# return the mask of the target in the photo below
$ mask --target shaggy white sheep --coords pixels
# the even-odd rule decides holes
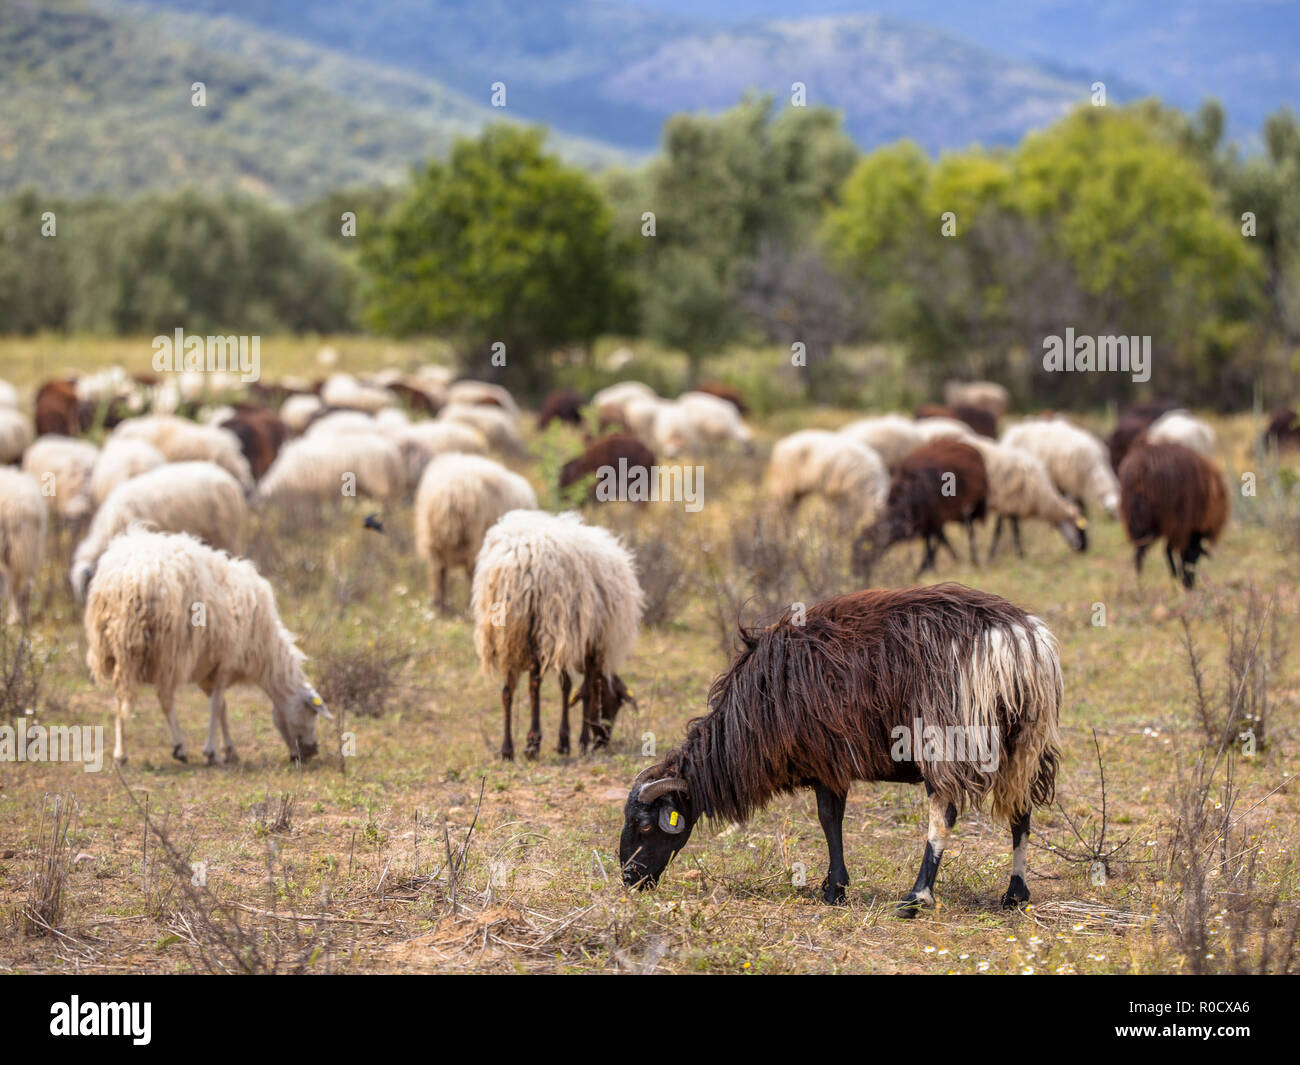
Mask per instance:
[[[1078,505],[1085,516],[1087,502],[1098,502],[1112,518],[1117,515],[1119,503],[1119,484],[1109,462],[1109,454],[1104,443],[1090,433],[1061,419],[1033,419],[1008,428],[1001,437],[1000,443],[1027,451],[1043,462],[1058,492]]]
[[[517,419],[519,413],[518,404],[507,390],[499,385],[468,379],[454,381],[446,390],[446,403],[451,404],[496,406]]]
[[[365,384],[352,375],[343,373],[334,373],[325,380],[320,392],[320,400],[327,406],[352,408],[373,413],[386,407],[394,406],[397,401],[395,395],[387,389]]]
[[[988,556],[991,561],[997,550],[1005,519],[1010,521],[1014,546],[1018,556],[1023,557],[1020,530],[1020,519],[1038,519],[1055,526],[1073,550],[1083,550],[1086,546],[1086,522],[1077,506],[1062,496],[1055,488],[1045,465],[1037,457],[1022,449],[978,437],[966,442],[978,449],[984,459],[988,481],[987,507],[997,516]]]
[[[306,431],[316,413],[325,406],[315,394],[293,394],[286,398],[280,408],[279,416],[294,434],[301,434]]]
[[[0,466],[17,462],[34,438],[32,426],[28,419],[17,410],[0,407]]]
[[[1006,388],[997,383],[985,381],[951,382],[945,385],[944,394],[945,404],[949,406],[966,405],[977,407],[999,418],[1005,415],[1010,405],[1010,397]]]
[[[623,406],[623,422],[630,432],[658,454],[673,457],[694,449],[699,443],[691,417],[686,409],[678,404],[655,396],[632,396]]]
[[[24,453],[22,467],[24,471],[37,479],[47,499],[52,499],[56,514],[62,518],[74,521],[84,518],[92,511],[91,478],[100,450],[88,441],[48,433],[38,438]]]
[[[884,462],[875,451],[841,433],[819,430],[801,430],[779,441],[773,449],[769,465],[769,491],[776,502],[792,512],[807,495],[820,495],[829,500],[844,525],[873,525],[888,497],[890,478]]]
[[[254,496],[258,500],[282,498],[313,498],[323,501],[359,496],[385,501],[400,497],[407,481],[402,457],[396,445],[377,433],[354,432],[310,435],[293,440],[285,445],[263,477]]]
[[[98,455],[90,478],[90,492],[93,505],[98,508],[118,485],[134,477],[164,465],[167,459],[156,447],[142,440],[119,439],[110,438]]]
[[[969,426],[962,422],[947,417],[931,417],[916,420],[914,424],[924,443],[929,443],[941,439],[954,440],[970,444],[977,436]]]
[[[124,726],[140,686],[154,685],[171,734],[173,757],[187,762],[187,745],[174,708],[176,688],[194,682],[209,696],[210,720],[204,755],[209,765],[216,761],[219,722],[226,763],[238,761],[227,720],[225,690],[231,685],[254,684],[271,697],[273,721],[295,761],[312,757],[317,752],[317,718],[332,716],[303,673],[304,656],[280,620],[272,588],[251,563],[208,548],[189,535],[153,533],[137,526],[116,537],[104,554],[88,598],[84,620],[88,665],[96,683],[112,686],[116,700],[114,761],[125,763]]]
[[[1212,461],[1217,458],[1218,446],[1217,437],[1211,425],[1181,409],[1167,412],[1161,416],[1146,430],[1145,438],[1148,443],[1175,443],[1191,448]]]
[[[7,624],[18,624],[27,616],[33,582],[43,560],[48,519],[47,508],[38,483],[30,476],[10,467],[0,467],[0,600],[8,603]]]
[[[533,757],[541,747],[540,684],[544,672],[558,670],[563,700],[558,752],[569,752],[568,708],[572,673],[583,672],[587,677],[581,744],[585,751],[590,734],[597,748],[608,743],[608,730],[599,718],[607,685],[617,684],[613,674],[634,645],[644,600],[630,552],[609,531],[584,524],[575,513],[556,515],[529,510],[508,512],[488,532],[476,563],[472,595],[476,648],[483,671],[503,676],[504,736],[501,757],[513,758],[511,708],[519,673],[529,671],[532,714],[525,754]]]
[[[375,417],[368,413],[346,409],[331,411],[311,422],[304,435],[308,437],[321,437],[349,433],[368,433],[382,435],[379,423]]]
[[[753,449],[752,434],[733,403],[710,394],[692,391],[682,394],[675,402],[684,412],[691,426],[693,435],[704,445],[725,446],[733,443],[738,444],[749,454]]]
[[[602,423],[612,423],[619,422],[632,429],[626,418],[625,407],[632,399],[645,399],[656,400],[660,398],[654,390],[641,382],[633,381],[623,381],[599,390],[590,401]]]
[[[887,414],[857,420],[843,427],[839,432],[876,452],[892,472],[907,455],[927,441],[913,419],[896,414]]]
[[[0,409],[17,409],[19,402],[17,389],[10,383],[0,378]]]
[[[439,413],[438,418],[441,422],[467,425],[480,433],[491,448],[508,455],[519,456],[526,454],[526,449],[513,415],[498,406],[449,402]]]
[[[121,422],[109,436],[114,440],[140,440],[155,446],[170,463],[208,461],[229,472],[247,492],[255,483],[248,463],[242,452],[239,439],[233,433],[218,427],[201,425],[173,415],[148,415]]]
[[[405,468],[407,488],[415,489],[424,470],[430,461],[442,454],[455,453],[482,455],[487,451],[487,442],[479,431],[461,423],[431,420],[411,424],[389,435],[399,448]]]
[[[428,562],[431,593],[439,610],[446,610],[446,584],[448,569],[463,566],[471,577],[475,561],[488,529],[506,512],[514,510],[536,510],[538,505],[534,491],[526,480],[492,460],[478,455],[450,453],[439,456],[429,463],[420,479],[414,509],[416,547],[418,554]]]
[[[209,462],[170,463],[124,482],[111,492],[96,514],[87,533],[74,552],[69,579],[78,602],[84,600],[99,560],[112,539],[135,522],[143,522],[164,532],[189,532],[215,547],[239,552],[243,546],[248,515],[243,489],[229,473]]]

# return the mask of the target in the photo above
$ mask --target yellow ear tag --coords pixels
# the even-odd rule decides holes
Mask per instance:
[[[678,823],[679,816],[677,811],[672,811],[669,816],[669,822],[671,826],[676,827]]]
[[[311,701],[314,706],[320,706],[323,702],[321,698],[317,695],[313,696]]]
[[[1080,529],[1086,529],[1088,525],[1087,519],[1080,517],[1076,520],[1076,526]]]

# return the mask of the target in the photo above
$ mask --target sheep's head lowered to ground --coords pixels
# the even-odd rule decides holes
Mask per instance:
[[[289,749],[291,759],[296,762],[308,760],[318,753],[317,724],[320,717],[332,720],[333,716],[316,690],[308,685],[297,688],[287,699],[275,701],[273,705],[273,721]]]
[[[663,765],[643,769],[634,782],[625,807],[625,822],[620,839],[620,860],[625,884],[642,888],[655,886],[671,859],[689,840],[695,821],[688,786],[684,780],[669,775]]]

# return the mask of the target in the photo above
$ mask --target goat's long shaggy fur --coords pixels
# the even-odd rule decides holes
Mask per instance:
[[[90,488],[93,505],[97,508],[103,504],[111,493],[119,484],[164,465],[167,461],[164,455],[152,445],[142,440],[110,439],[99,453],[90,480]]]
[[[198,424],[173,415],[148,415],[123,422],[114,429],[110,438],[140,440],[153,444],[170,462],[207,461],[215,464],[234,476],[245,490],[250,490],[254,482],[249,465],[242,452],[238,438],[227,430]]]
[[[378,432],[315,432],[291,441],[283,448],[261,481],[256,494],[258,499],[312,498],[324,501],[343,499],[345,489],[355,489],[355,494],[383,501],[400,497],[406,485],[406,471],[399,448]]]
[[[1052,801],[1059,754],[1058,720],[1064,691],[1057,641],[1041,620],[996,596],[952,583],[920,588],[863,591],[834,598],[810,607],[801,624],[789,612],[770,628],[740,631],[743,647],[731,667],[714,681],[709,696],[710,714],[690,723],[684,744],[665,758],[660,776],[684,778],[695,812],[717,819],[742,821],[773,797],[817,782],[842,796],[853,781],[925,780],[943,799],[959,807],[991,800],[993,816],[1013,819]],[[893,729],[911,730],[918,717],[923,726],[983,726],[998,750],[997,769],[983,769],[978,759],[898,762],[891,755]]]
[[[1024,450],[1034,455],[1044,464],[1058,492],[1081,505],[1094,502],[1099,504],[1113,517],[1117,515],[1119,504],[1119,486],[1110,464],[1106,445],[1092,434],[1061,419],[1026,421],[1010,428],[1001,436],[1001,443]]]
[[[774,501],[788,509],[793,509],[808,495],[823,495],[844,521],[859,525],[873,523],[884,506],[889,490],[889,474],[881,457],[870,448],[843,434],[819,430],[801,430],[779,441],[773,449],[769,465],[769,489]]]
[[[190,533],[216,548],[241,552],[249,517],[242,487],[227,471],[208,462],[169,463],[118,485],[97,512],[87,533],[74,552],[70,578],[75,595],[83,599],[87,583],[97,570],[97,563],[115,537],[136,522],[142,522],[161,532]]]
[[[48,520],[47,508],[38,483],[31,476],[11,468],[0,466],[0,591],[8,603],[7,621],[10,625],[20,622],[27,611],[32,585],[43,561]]]
[[[37,439],[24,453],[22,468],[44,485],[49,484],[56,513],[63,518],[76,520],[88,516],[92,510],[91,479],[100,450],[90,442],[65,436],[47,435]]]
[[[420,480],[415,502],[415,537],[418,554],[428,562],[432,592],[439,606],[445,606],[445,583],[447,570],[456,566],[472,571],[487,531],[508,511],[537,509],[535,492],[526,480],[493,460],[479,455],[448,453],[435,458],[425,469]]]

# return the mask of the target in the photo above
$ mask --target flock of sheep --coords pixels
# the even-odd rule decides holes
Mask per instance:
[[[527,458],[517,401],[500,385],[454,378],[441,366],[416,371],[248,385],[189,374],[159,382],[115,371],[45,383],[35,397],[35,426],[20,410],[17,390],[0,381],[0,571],[11,625],[26,619],[54,512],[57,528],[75,530],[68,581],[84,612],[90,674],[116,696],[116,760],[126,760],[124,727],[140,688],[153,686],[166,716],[176,759],[189,757],[174,705],[177,687],[196,683],[210,699],[206,761],[235,760],[223,694],[232,684],[257,684],[271,699],[274,723],[295,760],[317,752],[317,719],[330,713],[303,673],[303,655],[279,619],[273,589],[242,554],[253,507],[358,496],[383,504],[413,496],[414,538],[438,609],[448,610],[447,574],[458,567],[470,574],[475,646],[483,668],[503,681],[503,758],[514,757],[512,711],[518,681],[528,675],[530,720],[525,754],[541,750],[541,681],[554,673],[562,691],[558,752],[570,753],[570,702],[581,705],[580,747],[602,747],[628,690],[617,674],[635,643],[644,604],[634,556],[616,537],[575,512],[547,514],[528,479],[504,465]],[[990,559],[1007,525],[1019,553],[1021,521],[1045,521],[1075,550],[1086,550],[1089,507],[1123,520],[1139,567],[1149,545],[1163,538],[1171,571],[1191,588],[1198,560],[1223,529],[1229,508],[1213,430],[1170,404],[1130,408],[1107,444],[1061,415],[1032,416],[996,435],[1009,398],[999,385],[983,382],[949,386],[943,406],[863,418],[835,431],[805,429],[779,440],[771,450],[766,482],[773,503],[791,516],[807,496],[825,498],[864,585],[881,554],[899,540],[923,541],[922,570],[934,567],[952,521],[966,526],[975,560],[975,522],[994,519]],[[1021,877],[1029,804],[1051,794],[1060,675],[1054,641],[1038,621],[999,599],[963,590],[854,600],[850,613],[862,632],[827,621],[821,645],[787,618],[769,630],[785,678],[795,658],[848,641],[834,668],[863,653],[860,641],[876,639],[926,691],[925,664],[906,658],[935,634],[967,648],[965,691],[1026,692],[1007,672],[1039,677],[1033,698],[1052,718],[1014,789],[1003,772],[942,790],[929,846],[938,849],[963,799],[1015,791],[1005,803]],[[724,385],[706,384],[673,400],[628,380],[587,398],[565,389],[546,397],[538,424],[560,419],[586,431],[586,449],[563,468],[559,483],[569,485],[619,463],[651,470],[659,457],[755,451],[743,397]],[[751,751],[734,727],[699,757],[638,779],[629,798],[624,868],[651,883],[663,867],[645,857],[656,845],[666,864],[701,813],[744,807],[800,781],[755,782],[753,795],[687,799],[728,768],[702,765],[727,750],[737,782],[745,778],[747,758],[770,765],[775,754]],[[808,734],[808,720],[836,735],[856,729],[833,720],[835,698],[809,672],[807,702],[776,705],[772,729],[789,733],[778,756],[795,764],[824,740]],[[816,785],[835,864],[833,821],[848,779],[895,779],[868,765],[826,767],[826,755],[804,785]],[[935,719],[970,723],[971,704],[955,705],[949,692]],[[929,852],[911,902],[927,900],[938,858]],[[770,661],[746,664],[758,641],[732,667],[754,671],[760,702]],[[714,715],[724,712],[720,678],[713,694]],[[842,899],[842,882],[827,884],[827,901]],[[843,610],[834,599],[820,606],[829,620]],[[1013,881],[1008,898],[1020,902],[1028,894]],[[101,447],[82,434],[108,429]],[[939,771],[915,777],[938,788]]]

